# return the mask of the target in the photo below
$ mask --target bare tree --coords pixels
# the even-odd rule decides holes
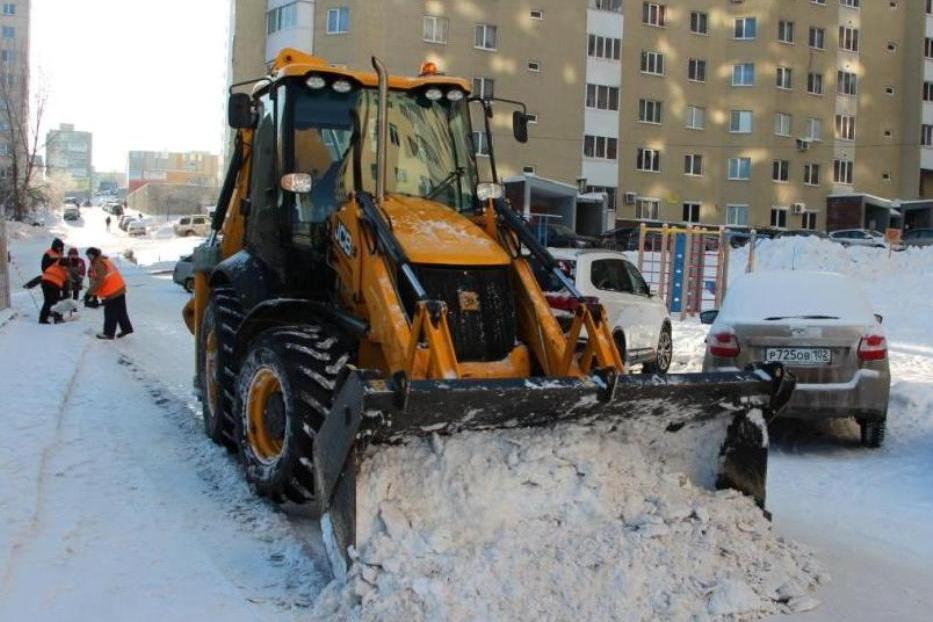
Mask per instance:
[[[36,204],[47,201],[48,188],[41,174],[40,150],[45,147],[41,139],[41,131],[48,98],[46,88],[41,84],[30,94],[30,74],[28,57],[20,53],[12,61],[7,61],[0,66],[0,151],[0,161],[5,170],[0,179],[0,203],[7,214],[16,220],[22,221],[31,211]]]

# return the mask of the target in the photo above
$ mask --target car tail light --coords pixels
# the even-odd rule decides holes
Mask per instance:
[[[708,338],[708,345],[710,354],[717,357],[728,358],[735,358],[740,352],[740,346],[736,335],[730,331],[724,331],[712,334]]]
[[[887,347],[885,337],[880,335],[869,335],[862,338],[859,344],[858,351],[858,358],[863,361],[869,361],[884,360],[887,355]]]

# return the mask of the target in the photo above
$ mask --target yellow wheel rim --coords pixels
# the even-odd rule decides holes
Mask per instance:
[[[218,344],[216,330],[212,329],[207,336],[205,346],[205,371],[208,406],[213,417],[217,417],[219,413],[218,407],[220,394],[219,386],[217,382],[218,360]]]
[[[250,447],[255,456],[264,463],[272,463],[280,457],[283,451],[285,434],[285,417],[283,396],[279,379],[271,368],[261,368],[254,374],[249,387],[246,407],[247,425],[246,436]]]

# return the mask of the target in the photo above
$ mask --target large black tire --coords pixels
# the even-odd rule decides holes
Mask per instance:
[[[198,347],[199,357],[199,373],[204,427],[206,435],[217,443],[233,451],[237,449],[236,432],[236,362],[232,359],[236,332],[243,318],[242,309],[231,288],[215,288],[203,319]]]
[[[352,341],[337,329],[324,323],[267,329],[251,342],[239,373],[237,394],[238,400],[237,439],[247,479],[259,493],[276,501],[290,500],[297,503],[316,502],[313,459],[313,442],[329,411],[336,393],[338,378],[352,357]]]
[[[881,419],[863,420],[859,420],[861,442],[863,446],[870,448],[880,448],[883,444],[886,432],[886,417]]]
[[[655,352],[655,357],[651,362],[646,362],[643,366],[643,373],[651,373],[666,374],[672,362],[673,352],[672,334],[670,326],[665,325],[662,329],[659,339],[658,345]]]

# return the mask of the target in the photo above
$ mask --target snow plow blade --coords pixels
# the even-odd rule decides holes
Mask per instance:
[[[594,426],[631,426],[637,442],[649,442],[653,455],[673,471],[686,472],[697,485],[719,488],[736,488],[764,506],[768,447],[766,423],[789,399],[796,381],[778,364],[767,364],[743,371],[670,375],[595,375],[585,378],[534,378],[511,380],[387,380],[367,371],[351,370],[337,396],[330,414],[317,434],[314,446],[315,474],[321,513],[328,517],[335,542],[343,551],[355,541],[355,476],[365,447],[381,443],[397,443],[414,436],[444,435],[462,431],[551,425],[565,423]]]

